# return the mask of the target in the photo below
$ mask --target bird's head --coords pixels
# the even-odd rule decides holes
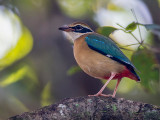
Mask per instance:
[[[73,41],[74,43],[74,39],[75,40],[81,36],[85,34],[94,32],[87,24],[80,22],[76,22],[74,23],[60,27],[59,30],[65,31],[64,32],[67,38]]]

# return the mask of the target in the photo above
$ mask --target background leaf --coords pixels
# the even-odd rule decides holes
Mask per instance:
[[[20,112],[25,111],[23,112],[28,111],[30,110],[26,107],[26,105],[22,103],[19,99],[14,96],[11,96],[10,94],[9,98],[10,104],[11,104],[13,109],[15,110],[22,111]],[[17,106],[18,106],[18,107],[17,108]]]
[[[128,31],[132,31],[133,32],[137,27],[137,23],[133,22],[129,24],[125,29]]]
[[[29,66],[25,65],[21,66],[22,65],[19,65],[20,67],[14,69],[14,72],[12,71],[5,75],[7,77],[2,78],[2,80],[0,82],[0,86],[2,87],[6,87],[17,82],[21,80],[23,80],[24,77],[27,77],[31,79],[32,80],[32,84],[33,85],[29,85],[29,87],[33,87],[31,86],[36,84],[33,84],[34,83],[38,83],[38,81],[33,71]],[[27,81],[28,83],[28,80]]]
[[[149,30],[154,34],[160,37],[160,25],[154,24],[142,24],[138,23],[138,24],[143,26],[148,30]]]
[[[22,58],[28,54],[31,50],[33,46],[33,39],[31,34],[29,30],[25,27],[23,27],[22,34],[16,46],[16,47],[11,50],[10,51],[4,58],[0,59],[0,70],[1,70],[8,66],[12,64],[16,61]]]
[[[72,75],[82,70],[81,69],[77,64],[77,66],[73,66],[70,68],[69,69],[67,72],[67,75],[71,76]]]
[[[48,82],[45,86],[42,92],[41,97],[41,106],[46,106],[52,103],[51,100],[51,82]]]
[[[154,67],[157,64],[156,61],[154,54],[153,54],[149,51],[146,49],[140,49],[134,53],[132,57],[132,60],[137,69],[140,71],[139,75],[141,79],[141,84],[144,88],[153,92],[157,91],[157,89],[156,85],[159,81],[159,70]]]
[[[98,33],[103,35],[107,37],[109,37],[110,34],[116,30],[119,30],[116,28],[108,26],[103,26],[105,27],[100,27],[96,30],[97,32]]]
[[[156,30],[160,31],[160,25],[154,24],[140,24],[142,25],[148,30]]]
[[[118,87],[117,93],[127,93],[131,91],[132,89],[133,91],[133,87],[134,89],[137,83],[134,81],[128,78],[123,78],[120,83]],[[108,88],[112,90],[114,90],[117,82],[117,80],[113,80],[107,85],[107,89]],[[105,80],[102,82],[104,83],[107,81]]]

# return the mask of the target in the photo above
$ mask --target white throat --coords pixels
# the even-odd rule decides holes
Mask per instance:
[[[86,33],[82,33],[68,32],[64,32],[66,31],[63,32],[66,38],[72,42],[73,42],[78,38],[85,34],[88,34]]]

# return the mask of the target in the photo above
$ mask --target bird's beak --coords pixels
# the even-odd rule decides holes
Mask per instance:
[[[59,27],[59,30],[66,31],[64,32],[69,32],[73,31],[73,29],[67,26],[61,26],[63,27]]]

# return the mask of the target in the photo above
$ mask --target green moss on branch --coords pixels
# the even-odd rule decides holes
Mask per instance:
[[[41,108],[37,110],[30,112],[28,112],[9,118],[9,120],[36,120],[44,119],[55,120],[67,120],[65,119],[79,120],[83,119],[84,120],[92,119],[99,120],[110,120],[110,119],[114,120],[118,119],[119,120],[125,120],[129,119],[140,120],[146,119],[144,120],[160,120],[160,107],[148,104],[138,102],[134,102],[130,100],[126,100],[122,98],[100,97],[79,97],[75,98],[67,98],[55,104]]]

